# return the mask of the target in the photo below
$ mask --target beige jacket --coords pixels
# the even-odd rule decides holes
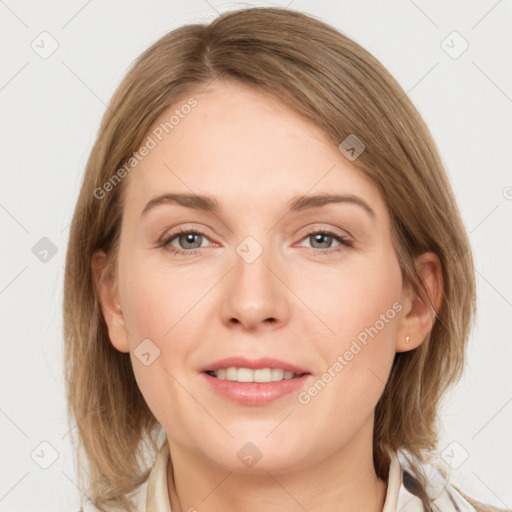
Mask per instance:
[[[147,481],[138,490],[134,501],[137,505],[137,512],[171,512],[168,494],[167,479],[167,469],[169,461],[169,446],[166,441],[161,447]],[[391,460],[386,498],[382,512],[425,512],[421,500],[413,494],[414,490],[409,473],[405,470],[406,464],[400,461],[397,453],[390,453]],[[457,489],[444,480],[440,472],[429,465],[428,470],[429,483],[426,491],[432,502],[434,510],[445,512],[475,512],[476,510],[462,495]],[[99,512],[99,509],[90,502],[86,502],[80,512]]]

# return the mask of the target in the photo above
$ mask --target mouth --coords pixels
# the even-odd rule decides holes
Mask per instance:
[[[243,367],[229,367],[227,368],[220,368],[216,370],[208,370],[204,372],[212,377],[220,380],[224,380],[232,382],[245,383],[264,383],[279,382],[285,380],[296,379],[309,374],[308,372],[297,373],[290,370],[286,370],[282,368],[261,368],[255,369]]]
[[[205,367],[201,368],[200,373],[207,385],[209,390],[233,403],[246,406],[263,406],[279,399],[285,399],[286,396],[290,397],[301,389],[307,386],[313,378],[313,374],[298,366],[281,360],[266,357],[255,360],[250,360],[244,357],[232,357],[215,362]]]

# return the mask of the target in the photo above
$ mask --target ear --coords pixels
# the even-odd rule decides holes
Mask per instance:
[[[418,274],[425,284],[428,291],[428,297],[422,291],[415,293],[410,286],[404,287],[402,298],[403,308],[397,332],[396,351],[401,352],[411,350],[419,346],[433,328],[436,317],[436,313],[439,309],[441,302],[443,290],[442,267],[439,258],[435,253],[427,252],[415,258],[415,265]]]
[[[98,251],[93,254],[91,262],[97,292],[103,316],[108,329],[109,338],[113,346],[121,352],[129,352],[128,334],[126,328],[125,321],[119,300],[117,277],[107,275],[108,265],[108,256],[102,251]]]

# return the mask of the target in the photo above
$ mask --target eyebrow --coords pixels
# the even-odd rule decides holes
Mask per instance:
[[[290,213],[298,212],[331,204],[349,203],[357,205],[363,208],[372,218],[376,218],[375,211],[360,197],[353,195],[328,194],[324,194],[295,196],[290,199],[287,204],[287,212]],[[188,208],[200,210],[217,214],[221,214],[221,209],[218,202],[215,198],[202,195],[178,193],[167,193],[152,198],[146,205],[141,213],[141,217],[145,215],[152,209],[158,206],[168,204],[176,204]]]

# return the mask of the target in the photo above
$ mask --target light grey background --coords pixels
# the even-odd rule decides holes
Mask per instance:
[[[169,30],[186,23],[209,21],[224,10],[259,5],[284,6],[316,15],[352,37],[380,59],[409,94],[430,127],[443,157],[474,248],[477,268],[479,312],[471,339],[466,373],[457,387],[448,395],[441,412],[439,454],[454,467],[451,478],[478,499],[503,507],[512,507],[512,394],[511,377],[512,249],[511,234],[512,200],[511,149],[512,135],[512,5],[509,0],[461,1],[306,1],[227,3],[202,0],[173,2],[93,1],[48,2],[0,0],[1,46],[0,92],[1,112],[0,163],[1,169],[0,212],[2,239],[0,291],[2,326],[0,413],[1,443],[0,511],[77,511],[79,496],[66,419],[62,371],[62,323],[61,318],[63,267],[70,222],[83,171],[104,109],[131,62],[152,42]],[[58,252],[45,254],[37,244],[44,236],[51,240]],[[52,44],[59,44],[55,52],[47,57]],[[466,40],[470,47],[459,57]]]

